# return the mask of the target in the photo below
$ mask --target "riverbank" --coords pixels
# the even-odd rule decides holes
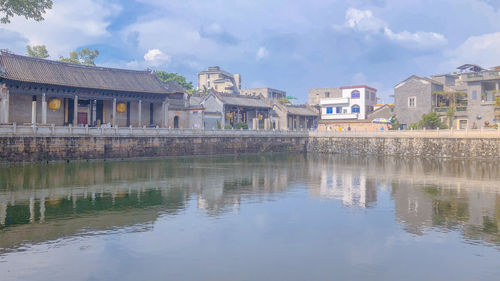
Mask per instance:
[[[434,158],[449,158],[498,159],[500,155],[500,131],[396,131],[374,132],[327,132],[305,131],[263,131],[241,130],[182,130],[147,128],[115,128],[25,127],[10,128],[8,133],[5,129],[0,132],[0,162],[9,163],[118,159],[206,155],[250,154],[261,153],[320,153],[354,155],[371,155]]]

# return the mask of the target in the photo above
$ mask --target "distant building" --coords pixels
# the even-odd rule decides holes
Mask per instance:
[[[311,129],[317,127],[317,122],[319,118],[319,112],[314,108],[306,104],[304,105],[285,105],[278,102],[273,103],[273,109],[271,117],[271,121],[274,129],[286,130],[307,129]]]
[[[438,113],[445,124],[451,124],[455,129],[476,128],[491,126],[500,121],[500,112],[497,102],[500,97],[500,70],[496,67],[485,69],[477,65],[466,64],[457,68],[459,73],[434,75],[430,79],[413,75],[396,85],[394,89],[396,117],[403,126],[407,126],[420,120],[423,114],[434,112]]]
[[[350,86],[340,87],[341,92],[341,96],[336,96],[328,98],[322,98],[319,103],[321,108],[321,120],[367,120],[367,115],[373,111],[373,105],[375,105],[377,100],[376,94],[377,90],[368,86],[362,85],[360,86]]]
[[[198,90],[202,92],[207,91],[211,89],[215,90],[216,92],[232,94],[237,94],[241,89],[241,74],[233,74],[223,70],[218,66],[213,66],[215,67],[210,67],[206,70],[202,71],[198,73]]]
[[[308,104],[312,106],[318,106],[318,108],[320,104],[320,100],[326,98],[338,98],[342,97],[342,93],[341,89],[337,88],[313,88],[308,90]]]
[[[200,104],[205,110],[204,115],[204,128],[211,129],[223,128],[227,125],[231,125],[233,128],[239,123],[246,123],[249,129],[258,129],[264,126],[265,120],[269,118],[272,107],[262,99],[258,97],[254,97],[228,94],[218,93],[212,90],[211,90],[209,94],[203,97]]]
[[[278,99],[286,98],[286,92],[284,91],[271,88],[253,88],[251,89],[244,89],[240,90],[240,95],[253,96],[257,97],[260,95],[263,97],[267,99],[280,100]]]

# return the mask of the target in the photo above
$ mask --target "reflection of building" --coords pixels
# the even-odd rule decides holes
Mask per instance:
[[[344,206],[357,206],[365,208],[370,207],[377,201],[377,187],[375,183],[367,178],[366,174],[362,173],[362,172],[349,169],[338,168],[334,170],[322,169],[320,175],[321,181],[318,189],[312,191],[313,196],[338,200],[340,200]]]

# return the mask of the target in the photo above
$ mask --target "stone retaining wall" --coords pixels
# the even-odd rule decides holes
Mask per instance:
[[[310,137],[308,142],[307,151],[311,153],[326,153],[341,154],[364,155],[383,155],[430,158],[471,158],[500,159],[500,138],[453,138],[439,137],[440,138],[399,137]]]
[[[142,157],[157,157],[199,155],[211,155],[257,153],[286,152],[304,152],[307,145],[307,137],[188,137],[184,136],[180,137],[102,137],[92,136],[54,137],[12,136],[8,137],[0,137],[0,162],[27,162],[73,160],[102,159],[116,159]]]
[[[304,153],[324,153],[362,155],[385,155],[411,157],[436,158],[463,158],[500,159],[500,138],[490,137],[481,138],[467,137],[401,137],[393,136],[387,137],[373,136],[367,137],[345,136],[325,136],[305,133],[293,135],[279,134],[264,134],[260,136],[250,134],[239,136],[234,134],[230,135],[214,135],[196,136],[182,135],[158,136],[0,136],[0,162],[26,162],[97,159],[117,159],[143,157],[156,157],[202,155],[211,155],[283,152]]]

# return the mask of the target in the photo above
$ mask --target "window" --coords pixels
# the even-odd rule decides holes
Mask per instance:
[[[371,92],[371,100],[375,101],[376,99],[376,97],[375,92]]]
[[[473,91],[472,94],[472,100],[476,100],[477,98],[477,91]]]
[[[409,97],[408,100],[408,107],[416,107],[416,97]]]
[[[329,92],[325,92],[325,98],[329,98],[330,97],[330,93]]]
[[[342,112],[342,107],[336,107],[336,113],[339,114]]]
[[[358,105],[353,105],[352,108],[352,113],[360,113],[360,106]]]
[[[327,115],[328,114],[332,114],[333,112],[333,108],[331,107],[327,107],[326,110]]]
[[[355,90],[351,92],[351,98],[354,99],[359,99],[360,97],[360,92],[357,90]]]

